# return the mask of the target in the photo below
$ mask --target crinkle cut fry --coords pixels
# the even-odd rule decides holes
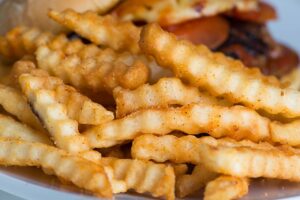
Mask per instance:
[[[110,15],[103,16],[99,16],[97,13],[89,11],[82,13],[75,12],[74,10],[68,9],[61,12],[52,11],[49,12],[49,17],[51,18],[60,24],[67,27],[69,29],[90,40],[97,45],[101,45],[112,48],[115,50],[127,50],[134,53],[138,53],[140,50],[138,45],[138,41],[140,37],[140,29],[130,22],[124,22],[119,20],[115,17]]]
[[[46,145],[40,143],[36,143],[13,140],[8,140],[0,139],[0,164],[7,166],[32,166],[41,167],[44,169],[49,170],[57,176],[63,179],[71,182],[77,186],[83,188],[92,192],[99,196],[110,197],[112,196],[112,193],[110,184],[102,166],[86,160],[81,158],[77,156],[73,156],[64,151],[57,148]]]
[[[16,89],[13,88],[5,85],[0,84],[0,104],[4,109],[6,111],[11,114],[15,116],[22,122],[40,131],[44,132],[44,130],[40,123],[36,117],[31,110],[31,109],[27,102],[26,97],[24,97],[22,93]]]
[[[66,107],[68,116],[76,121],[80,124],[96,125],[111,121],[114,117],[113,113],[107,110],[101,105],[92,101],[87,97],[76,91],[76,89],[70,86],[65,85],[60,79],[46,75],[32,74],[36,71],[31,71],[32,75],[30,76],[32,80],[31,81],[36,83],[36,89],[45,89],[53,91],[55,94],[55,98],[58,102]],[[54,84],[48,84],[52,82]]]
[[[268,143],[255,143],[245,140],[237,142],[231,139],[215,139],[212,137],[207,137],[197,138],[193,136],[186,136],[179,138],[169,135],[160,137],[151,135],[143,135],[134,140],[132,148],[132,157],[134,158],[146,160],[153,160],[157,162],[163,162],[168,160],[177,163],[184,163],[203,164],[209,169],[218,173],[239,177],[247,177],[256,178],[260,177],[282,179],[299,182],[300,180],[300,173],[298,169],[300,165],[300,150],[287,146],[273,146]]]
[[[144,161],[133,159],[122,159],[105,157],[107,158],[101,158],[100,163],[104,166],[110,166],[113,170],[114,178],[120,181],[124,181],[127,188],[127,190],[132,189],[139,193],[149,192],[152,196],[157,197],[165,197],[170,200],[175,198],[174,190],[175,186],[175,176],[174,171],[172,166],[164,164],[158,164],[148,161]]]
[[[257,8],[257,0],[250,0],[242,1],[238,0],[222,1],[209,0],[198,2],[200,1],[184,1],[166,0],[162,1],[134,0],[126,0],[115,9],[113,13],[123,20],[130,21],[158,22],[161,25],[166,26],[183,22],[197,18],[218,15],[219,13],[223,13],[229,10],[236,9],[243,11],[250,11]],[[194,9],[199,3],[202,9]]]
[[[241,103],[251,108],[264,110],[272,114],[280,114],[289,118],[300,117],[300,106],[297,105],[300,100],[300,92],[293,90],[280,88],[278,80],[275,84],[273,79],[263,76],[260,72],[246,67],[239,61],[234,60],[219,53],[213,53],[204,46],[195,46],[187,41],[178,41],[175,36],[162,30],[158,25],[150,24],[143,29],[140,42],[141,49],[146,53],[154,56],[159,65],[171,68],[176,76],[188,81],[195,86],[207,89],[211,93],[217,96],[222,96],[235,103]]]
[[[12,118],[8,116],[1,114],[0,115],[0,137],[2,138],[9,139],[22,140],[32,142],[38,142],[43,143],[48,145],[52,145],[52,143],[46,133],[42,133],[35,130],[31,128],[26,125],[16,121]]]
[[[89,91],[93,93],[97,93],[105,91],[111,93],[114,88],[118,86],[130,89],[134,89],[148,81],[150,72],[148,66],[147,60],[141,56],[134,55],[128,52],[118,53],[111,49],[101,49],[94,45],[86,45],[79,41],[67,41],[63,46],[59,46],[60,42],[50,43],[50,44],[39,47],[36,53],[39,68],[46,70],[51,74],[59,77],[64,80],[65,83],[72,85],[84,92]]]
[[[199,190],[205,186],[208,182],[214,179],[218,176],[218,174],[208,169],[203,165],[199,164],[194,167],[192,174],[185,174],[180,176],[176,178],[176,194],[181,198],[182,198],[195,192]]]
[[[5,37],[0,37],[0,53],[4,58],[13,60],[18,59],[22,57],[27,54],[33,54],[36,49],[39,45],[45,44],[51,40],[54,36],[54,35],[49,32],[43,32],[35,28],[22,27],[20,26],[13,29],[7,33]]]
[[[248,179],[247,178],[243,178],[223,175],[208,183],[205,189],[204,198],[204,200],[218,200],[222,199],[223,200],[227,200],[238,199],[244,196],[248,193],[249,183]]]
[[[121,141],[133,139],[142,134],[151,134],[164,135],[176,130],[178,130],[188,134],[194,134],[207,133],[217,138],[224,137],[231,137],[238,140],[245,139],[250,139],[254,141],[268,140],[270,137],[269,125],[270,121],[266,118],[260,116],[254,111],[248,108],[240,106],[225,107],[216,105],[200,104],[196,103],[177,108],[155,109],[150,109],[138,111],[120,119],[114,120],[90,129],[85,132],[90,144],[94,147],[101,147],[101,143],[106,140],[110,140]]]
[[[116,114],[118,118],[120,118],[139,110],[156,107],[162,108],[166,108],[172,105],[184,105],[192,103],[205,103],[215,105],[221,104],[219,100],[207,94],[201,92],[195,87],[183,84],[180,79],[176,78],[161,78],[158,82],[152,85],[146,84],[143,85],[134,90],[130,90],[119,87],[114,89],[113,93],[116,103],[117,109]]]
[[[55,97],[55,93],[53,91],[39,88],[40,81],[35,79],[32,75],[28,74],[24,74],[19,77],[19,80],[22,90],[27,97],[29,102],[32,106],[32,109],[49,132],[53,138],[55,144],[59,147],[73,153],[81,152],[89,150],[90,148],[87,141],[85,137],[81,135],[78,130],[78,123],[68,117],[66,107],[58,102]],[[48,86],[60,84],[60,79],[49,79]]]

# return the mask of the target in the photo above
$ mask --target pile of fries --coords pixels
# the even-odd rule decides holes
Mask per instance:
[[[72,10],[66,10],[61,12],[49,11],[49,17],[84,38],[90,41],[87,45],[80,37],[72,38],[63,33],[57,35],[28,27],[17,27],[0,38],[0,54],[5,62],[1,67],[0,102],[2,109],[0,116],[0,164],[6,166],[33,166],[42,168],[45,172],[93,193],[97,196],[107,197],[130,190],[172,200],[176,197],[185,197],[205,188],[204,199],[237,199],[247,194],[251,179],[260,177],[282,179],[300,182],[300,152],[297,148],[300,144],[300,93],[298,87],[274,77],[263,76],[256,68],[247,68],[239,61],[211,51],[203,45],[196,46],[187,41],[182,41],[153,23],[140,27],[111,15],[99,15],[93,12],[78,13]]]

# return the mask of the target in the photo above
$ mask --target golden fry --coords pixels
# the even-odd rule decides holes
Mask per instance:
[[[70,84],[74,86],[85,93],[88,91],[95,93],[106,91],[112,94],[112,90],[116,87],[119,86],[130,89],[134,89],[148,81],[150,72],[144,61],[137,56],[127,52],[118,53],[110,49],[101,49],[94,45],[86,45],[77,40],[78,41],[70,41],[61,46],[60,47],[61,42],[55,42],[39,47],[36,53],[39,68],[43,69],[54,75],[59,77],[64,80],[65,83]]]
[[[52,33],[48,32],[42,32],[39,30],[35,28],[21,27],[16,27],[7,33],[5,37],[0,37],[0,53],[4,58],[9,59],[15,60],[23,57],[24,55],[29,54],[33,54],[37,47],[41,45],[45,44],[51,40],[54,36]]]
[[[87,141],[85,137],[81,135],[78,130],[78,122],[74,120],[70,119],[67,113],[67,108],[56,99],[55,91],[39,88],[43,85],[39,79],[39,77],[35,78],[35,77],[29,74],[24,74],[19,77],[19,81],[23,91],[27,97],[29,102],[32,106],[33,110],[46,128],[49,132],[53,138],[55,144],[59,147],[73,153],[85,151],[89,150],[89,146]],[[60,79],[50,78],[47,81],[47,86],[49,87],[57,85],[62,83]]]
[[[297,169],[300,167],[300,150],[287,146],[273,146],[268,143],[255,143],[246,140],[237,142],[231,139],[215,139],[212,137],[207,137],[197,138],[193,136],[186,136],[179,138],[169,135],[160,137],[151,135],[143,135],[134,140],[132,148],[132,154],[133,158],[148,160],[153,160],[157,162],[163,162],[168,160],[177,163],[185,163],[202,164],[210,170],[214,171],[221,174],[225,174],[238,177],[249,177],[256,178],[260,177],[282,179],[300,182],[300,174]]]
[[[102,45],[111,48],[115,50],[127,50],[134,53],[140,52],[139,51],[138,41],[140,37],[140,29],[134,25],[130,22],[124,22],[119,20],[113,16],[108,15],[104,16],[99,16],[96,12],[88,11],[83,13],[79,13],[69,9],[62,12],[50,11],[48,16],[60,24],[88,39],[94,43],[98,45]]]
[[[36,117],[31,110],[31,109],[27,102],[26,97],[24,97],[22,93],[18,90],[8,86],[0,84],[0,105],[9,113],[15,116],[22,122],[40,131],[44,132],[44,130],[40,123]]]
[[[201,164],[201,159],[199,149],[197,145],[202,143],[196,137],[192,136],[184,136],[179,138],[175,136],[171,135],[160,136],[160,137],[152,135],[142,135],[134,139],[131,150],[131,154],[133,158],[144,160],[152,160],[156,162],[161,162],[170,161],[176,163],[186,163]]]
[[[0,136],[1,138],[18,140],[22,140],[30,142],[38,142],[50,145],[52,145],[52,143],[49,138],[47,134],[36,131],[24,124],[22,124],[16,121],[12,118],[8,116],[0,114]]]
[[[170,200],[175,198],[174,190],[175,184],[175,175],[172,166],[167,165],[163,164],[156,164],[152,162],[129,159],[105,158],[101,158],[101,164],[105,166],[110,166],[113,170],[114,178],[120,181],[124,181],[126,184],[127,190],[132,189],[139,193],[144,193],[149,192],[152,196],[157,197],[165,197]]]
[[[44,169],[53,173],[57,176],[67,181],[69,181],[79,187],[90,191],[100,196],[107,197],[111,197],[112,193],[110,184],[106,174],[102,166],[86,160],[76,156],[73,156],[62,150],[46,145],[39,143],[35,143],[20,141],[6,140],[0,139],[0,164],[7,166],[32,166],[41,167]]]
[[[104,123],[109,121],[113,119],[114,117],[112,112],[108,111],[101,105],[93,102],[87,97],[83,95],[78,92],[72,87],[66,85],[58,78],[49,76],[41,75],[27,75],[26,81],[30,86],[30,83],[35,84],[33,89],[38,90],[45,89],[54,92],[56,101],[61,104],[65,106],[68,116],[73,119],[77,121],[81,124],[95,125]],[[27,97],[31,91],[24,91]],[[23,90],[27,88],[23,88]],[[29,90],[32,88],[28,88]]]
[[[136,111],[155,107],[162,108],[166,108],[172,105],[184,105],[192,103],[201,103],[215,105],[221,104],[215,98],[207,94],[200,92],[197,88],[183,84],[180,79],[174,78],[162,78],[155,84],[151,85],[147,84],[143,85],[138,88],[134,90],[130,90],[121,88],[116,88],[113,93],[116,103],[117,109],[116,114],[118,118],[124,117],[125,116]]]
[[[221,200],[219,199],[225,200],[229,200],[238,199],[244,196],[248,193],[248,189],[249,183],[247,179],[248,178],[241,178],[229,176],[221,176],[215,179],[210,182],[209,182],[205,189],[204,198],[204,200]]]
[[[150,109],[138,111],[123,118],[112,121],[95,127],[85,132],[90,144],[94,147],[100,147],[104,140],[111,140],[120,141],[133,139],[142,134],[151,134],[164,135],[176,130],[184,132],[188,134],[194,134],[207,133],[217,138],[224,137],[230,137],[238,140],[245,139],[249,139],[255,141],[267,140],[270,136],[269,127],[270,121],[266,118],[262,117],[254,111],[248,108],[240,106],[225,107],[216,105],[200,104],[192,104],[177,108],[157,109]]]
[[[282,85],[288,88],[296,90],[298,90],[299,92],[300,88],[300,71],[299,67],[298,67],[293,70],[293,71],[286,75],[281,78],[281,81]]]
[[[114,13],[120,18],[127,21],[138,21],[153,22],[157,22],[162,25],[169,25],[187,21],[196,18],[208,16],[213,16],[218,14],[235,8],[243,11],[255,9],[257,6],[257,0],[250,0],[242,1],[238,0],[224,1],[207,0],[199,2],[199,0],[185,0],[181,1],[169,0],[160,1],[138,0],[126,0],[119,6],[115,9]],[[195,9],[198,3],[201,9]]]
[[[186,41],[178,41],[175,36],[162,30],[158,25],[150,24],[143,29],[140,42],[141,49],[145,52],[155,57],[156,61],[162,66],[171,68],[175,75],[189,81],[192,85],[206,89],[211,93],[217,96],[222,96],[234,103],[241,103],[251,108],[264,110],[272,114],[281,114],[287,117],[291,118],[300,116],[300,106],[297,105],[300,100],[300,92],[293,90],[280,88],[280,82],[269,77],[264,76],[256,69],[247,68],[239,61],[234,60],[219,53],[212,53],[209,49],[204,46],[195,46]]]
[[[176,179],[176,194],[181,198],[182,198],[195,192],[199,190],[205,186],[208,182],[214,179],[218,176],[218,174],[208,169],[203,165],[199,164],[198,166],[197,164],[193,170],[192,174],[186,174],[182,175],[177,178]]]

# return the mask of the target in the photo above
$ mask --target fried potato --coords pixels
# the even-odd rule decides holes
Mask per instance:
[[[299,92],[300,88],[300,70],[298,66],[297,68],[296,68],[288,74],[282,77],[281,80],[282,85],[283,85],[288,88],[296,90],[298,90]]]
[[[132,148],[132,157],[135,158],[145,160],[153,160],[157,162],[171,161],[175,163],[185,163],[202,164],[209,169],[218,173],[239,177],[247,177],[256,178],[260,177],[282,179],[300,182],[300,174],[297,169],[299,168],[300,152],[299,150],[288,146],[274,146],[268,143],[256,143],[246,140],[240,141],[238,142],[231,139],[215,139],[212,137],[205,137],[197,138],[193,136],[188,136],[177,138],[174,136],[169,135],[160,137],[151,135],[143,135],[134,140]]]
[[[11,114],[15,116],[22,122],[40,131],[44,132],[44,130],[38,119],[36,117],[31,110],[30,106],[28,104],[25,96],[18,90],[8,86],[0,84],[0,104],[4,109],[6,111]]]
[[[133,139],[142,134],[151,134],[164,135],[176,130],[184,132],[188,134],[194,134],[207,133],[217,138],[224,137],[230,137],[238,140],[245,139],[250,139],[254,141],[268,140],[270,136],[269,127],[270,122],[269,119],[262,117],[254,111],[248,108],[241,106],[224,107],[222,106],[196,103],[177,108],[157,109],[150,109],[138,111],[123,118],[108,122],[90,129],[85,132],[90,144],[94,147],[101,147],[102,140],[111,140],[120,141]]]
[[[79,13],[69,9],[62,12],[50,11],[48,16],[60,24],[88,39],[94,43],[100,45],[111,48],[115,50],[127,50],[131,52],[136,53],[140,51],[138,44],[138,41],[140,37],[140,28],[137,27],[130,22],[123,22],[119,20],[113,16],[109,15],[103,16],[99,16],[96,12],[88,11],[83,13]]]
[[[134,90],[130,90],[122,88],[115,88],[113,93],[116,103],[117,108],[116,113],[117,117],[120,118],[125,116],[136,111],[145,109],[158,107],[159,108],[166,108],[172,105],[184,105],[197,102],[207,104],[214,105],[218,105],[220,101],[209,95],[204,93],[200,92],[197,88],[183,84],[180,79],[174,78],[161,78],[157,83],[152,85],[146,84],[141,86]]]
[[[126,0],[119,6],[115,9],[114,13],[120,18],[126,21],[138,21],[153,22],[157,22],[162,25],[168,25],[175,24],[186,21],[196,18],[216,15],[227,11],[235,8],[242,11],[251,10],[257,8],[257,0],[242,0],[244,1],[237,0],[225,1],[207,0],[203,1],[195,0],[183,0],[179,1],[171,0],[166,0],[162,1],[156,0],[148,1],[150,0]]]
[[[29,54],[33,54],[36,49],[39,45],[45,44],[51,40],[54,36],[52,33],[48,32],[43,32],[35,28],[21,27],[21,26],[13,29],[7,33],[5,37],[0,37],[0,54],[5,58],[11,60],[15,60],[23,57],[24,55]]]
[[[137,159],[146,160],[152,160],[156,162],[161,162],[170,161],[176,163],[186,163],[201,164],[201,153],[197,145],[201,144],[200,140],[193,136],[188,136],[178,137],[171,135],[162,136],[146,135],[142,135],[136,138],[135,138],[132,144],[131,153],[132,157]]]
[[[207,89],[211,93],[217,96],[222,96],[234,103],[241,103],[251,108],[258,110],[258,109],[266,111],[272,114],[280,114],[289,118],[300,117],[300,107],[297,105],[300,100],[300,92],[293,90],[280,88],[280,82],[272,78],[264,76],[255,68],[246,68],[240,61],[234,60],[219,53],[212,53],[209,49],[204,46],[195,46],[187,41],[178,41],[174,35],[163,31],[160,27],[154,24],[150,24],[143,29],[140,42],[141,49],[146,53],[154,56],[159,65],[166,67],[171,68],[176,76],[188,81],[195,86]]]
[[[0,114],[0,138],[11,139],[18,140],[22,140],[30,142],[38,142],[43,143],[48,145],[52,145],[52,143],[48,137],[45,133],[39,132],[31,128],[24,124],[18,122],[12,118],[8,116]]]
[[[204,198],[204,200],[221,200],[219,199],[225,200],[229,200],[238,199],[242,197],[248,193],[248,189],[249,183],[247,179],[248,178],[243,178],[228,176],[221,176],[208,183],[205,189]]]
[[[63,180],[72,182],[74,184],[79,187],[90,191],[97,195],[105,197],[111,197],[112,193],[110,184],[105,172],[102,166],[86,160],[76,156],[71,155],[65,151],[46,145],[40,143],[24,142],[25,141],[6,140],[0,139],[0,164],[6,166],[31,166],[42,167],[42,168],[50,171]]]
[[[218,176],[218,174],[208,169],[204,166],[200,164],[196,165],[192,172],[192,174],[185,174],[181,176],[179,176],[176,180],[176,194],[181,198],[182,198],[199,190],[205,186],[208,182],[214,179]]]
[[[156,164],[152,162],[129,159],[106,158],[102,158],[100,162],[103,165],[112,167],[114,176],[115,179],[124,181],[126,184],[127,190],[132,189],[139,193],[144,193],[149,192],[152,196],[157,197],[165,197],[170,200],[175,198],[174,190],[175,184],[175,175],[172,166],[163,164]]]
[[[111,121],[114,117],[113,113],[107,110],[99,104],[93,102],[87,97],[77,92],[75,88],[68,86],[63,83],[61,79],[54,77],[35,74],[37,75],[27,75],[22,80],[21,86],[24,86],[23,90],[28,97],[28,99],[32,90],[41,90],[43,89],[48,90],[54,93],[54,97],[57,102],[65,106],[68,116],[72,119],[77,121],[81,124],[96,125]],[[33,86],[35,88],[29,88]]]
[[[14,63],[8,75],[6,76],[4,81],[5,85],[11,86],[11,87],[19,89],[19,84],[18,79],[21,74],[28,73],[32,73],[43,76],[47,76],[48,74],[46,71],[37,69],[35,63],[27,59],[23,60],[23,59]]]
[[[51,74],[59,77],[64,80],[65,83],[73,85],[81,91],[85,92],[90,91],[93,93],[97,93],[105,91],[111,93],[114,88],[118,86],[130,89],[134,89],[148,81],[150,73],[149,69],[144,61],[137,56],[128,52],[118,53],[110,49],[101,49],[94,45],[86,45],[79,41],[73,42],[75,41],[70,41],[60,47],[58,45],[62,43],[45,45],[38,48],[36,53],[37,57],[38,67],[47,71]]]
[[[43,82],[33,76],[29,74],[24,74],[19,77],[19,81],[23,91],[27,97],[29,102],[32,106],[32,109],[49,132],[53,138],[54,142],[57,146],[70,152],[75,153],[89,150],[90,148],[87,141],[85,137],[81,135],[78,130],[78,122],[70,118],[67,113],[67,109],[65,105],[59,103],[56,97],[55,91],[38,87],[43,86]],[[57,85],[63,83],[58,79],[54,78],[50,79],[50,77],[47,81],[47,86],[49,87]]]

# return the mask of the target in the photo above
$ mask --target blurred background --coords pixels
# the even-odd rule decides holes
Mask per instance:
[[[299,35],[300,31],[300,22],[297,20],[300,20],[300,11],[299,13],[300,5],[300,1],[298,0],[266,0],[264,1],[269,2],[276,7],[279,17],[278,21],[271,22],[270,21],[269,26],[274,37],[280,41],[282,41],[297,50],[297,51],[299,55],[300,49],[300,39]]]

